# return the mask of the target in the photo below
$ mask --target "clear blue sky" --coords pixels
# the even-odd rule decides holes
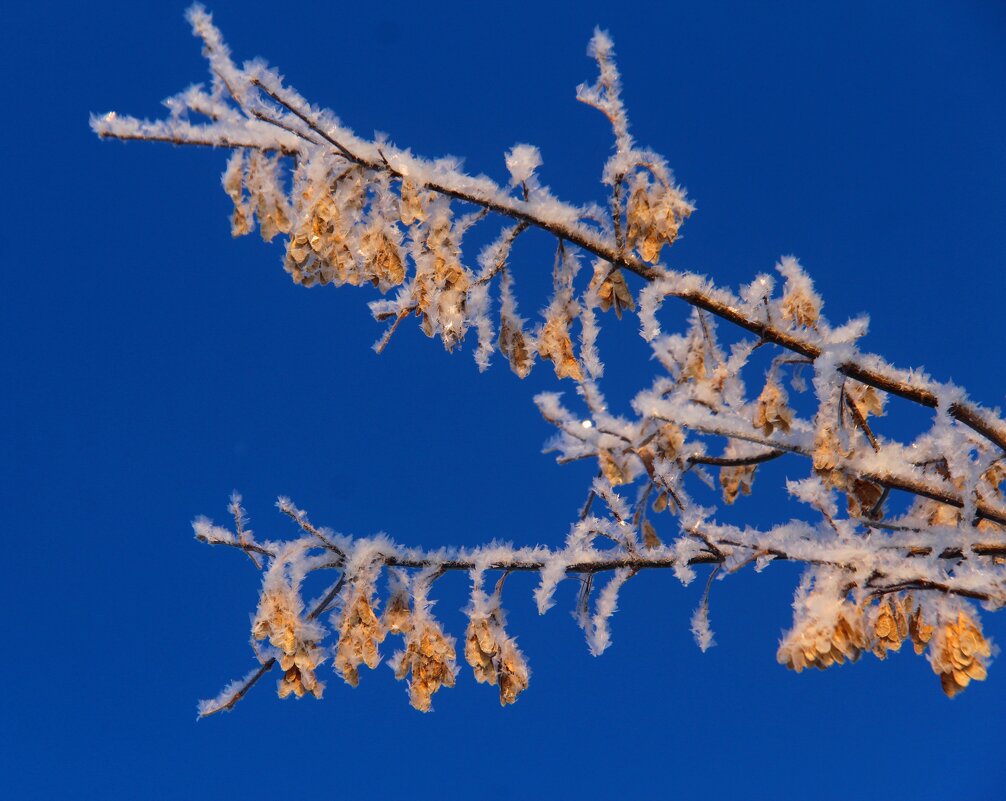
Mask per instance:
[[[202,512],[223,521],[228,492],[241,489],[260,536],[289,533],[271,502],[288,493],[319,522],[358,535],[383,530],[404,543],[561,542],[593,468],[556,466],[539,449],[550,431],[530,403],[533,393],[556,386],[546,368],[521,383],[500,365],[479,377],[468,352],[449,356],[413,328],[403,329],[383,357],[369,350],[380,329],[368,316],[365,291],[295,288],[281,269],[279,248],[229,237],[220,153],[98,141],[86,127],[91,110],[158,115],[158,101],[206,75],[179,2],[15,3],[4,12],[4,232],[0,240],[0,455],[7,657],[0,713],[0,797],[14,799],[486,798],[995,799],[1006,796],[1002,725],[1006,709],[1006,672],[994,663],[988,680],[949,703],[927,663],[909,653],[798,677],[775,664],[798,571],[783,564],[716,584],[710,610],[719,645],[703,656],[687,630],[702,587],[683,588],[666,575],[645,575],[625,587],[609,652],[593,659],[569,614],[574,588],[563,586],[558,607],[540,619],[533,609],[530,578],[509,580],[510,623],[533,667],[531,688],[507,710],[464,669],[456,689],[438,694],[433,715],[419,715],[384,666],[352,691],[332,676],[324,701],[280,702],[264,684],[231,714],[196,723],[195,704],[251,665],[246,629],[260,579],[239,554],[211,550],[192,540],[190,520]],[[964,385],[979,402],[1002,405],[1006,225],[1006,7],[997,2],[917,3],[302,3],[212,3],[237,57],[264,56],[315,102],[330,106],[362,134],[381,129],[420,154],[463,154],[472,169],[505,178],[502,152],[519,140],[541,147],[544,179],[569,200],[603,199],[597,176],[610,144],[602,118],[573,101],[573,87],[594,74],[583,50],[595,24],[609,29],[617,45],[636,136],[666,155],[699,207],[668,262],[734,286],[794,252],[815,278],[833,322],[865,310],[874,320],[866,347]],[[630,336],[607,359],[627,398],[650,374],[643,343]],[[442,579],[438,612],[455,635],[463,632],[464,579]],[[800,512],[754,495],[733,513],[763,526]],[[518,251],[518,278],[547,272],[552,255],[541,240]],[[1004,615],[985,615],[987,632],[1006,643]]]

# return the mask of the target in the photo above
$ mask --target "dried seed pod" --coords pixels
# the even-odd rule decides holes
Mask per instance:
[[[528,686],[529,674],[526,663],[514,640],[508,638],[497,615],[494,613],[488,616],[482,615],[473,616],[470,620],[466,635],[465,656],[478,682],[499,686],[501,705],[512,704]]]
[[[912,639],[915,653],[919,655],[925,651],[933,637],[935,630],[934,626],[926,624],[923,618],[921,606],[916,606],[914,610],[909,617],[909,635]],[[906,608],[911,609],[913,605],[910,596],[905,603]]]
[[[505,314],[501,314],[498,344],[501,352],[508,359],[512,369],[521,379],[526,378],[533,366],[533,354],[528,350],[525,336],[517,320]]]
[[[886,398],[886,394],[871,386],[854,381],[848,381],[845,385],[845,395],[865,420],[871,415],[883,417]]]
[[[453,238],[452,227],[449,210],[442,210],[430,223],[424,243],[429,256],[418,265],[413,293],[416,315],[422,317],[422,331],[432,338],[438,331],[446,349],[451,350],[460,341],[465,332],[465,309],[467,294],[471,281],[470,274],[461,263],[459,249]]]
[[[245,149],[236,149],[228,160],[226,169],[222,177],[222,183],[225,191],[233,203],[234,207],[231,219],[231,231],[233,238],[249,234],[253,228],[253,212],[244,195],[244,182],[246,155]]]
[[[662,425],[658,434],[653,441],[654,446],[658,454],[667,461],[673,461],[681,451],[684,444],[684,434],[681,428],[675,423],[667,423]]]
[[[383,624],[387,632],[393,634],[402,634],[411,631],[413,627],[412,616],[408,596],[403,592],[396,592],[388,601],[383,617]]]
[[[627,245],[637,250],[643,260],[655,264],[664,244],[673,244],[678,235],[681,223],[691,214],[693,208],[676,188],[664,186],[649,188],[645,179],[637,181],[627,204]]]
[[[465,651],[465,657],[468,664],[472,667],[476,680],[480,683],[497,684],[497,670],[495,662],[495,658],[499,652],[499,646],[492,632],[489,619],[481,616],[471,618],[466,632]]]
[[[405,265],[398,247],[392,240],[382,220],[377,221],[369,227],[360,239],[360,251],[365,261],[367,271],[366,276],[374,286],[380,286],[384,292],[391,287],[400,285],[405,280]]]
[[[814,290],[810,281],[799,266],[794,260],[785,260],[780,269],[786,277],[783,297],[780,306],[783,318],[795,325],[810,328],[816,328],[820,315],[821,299]]]
[[[398,655],[396,678],[403,679],[411,673],[409,684],[411,706],[424,712],[431,710],[431,696],[442,687],[454,687],[456,654],[453,639],[445,635],[437,624],[430,619],[426,619],[410,632],[406,650]]]
[[[554,314],[546,323],[541,332],[538,342],[538,352],[545,359],[552,361],[558,378],[570,377],[577,381],[583,381],[583,374],[580,366],[574,355],[572,344],[568,328],[570,320],[563,314]]]
[[[846,482],[848,486],[846,493],[848,513],[852,517],[871,519],[875,517],[874,512],[883,497],[883,487],[876,483],[856,478]]]
[[[662,543],[653,526],[648,520],[644,520],[642,526],[644,545],[647,549],[659,548]]]
[[[614,307],[616,316],[621,319],[623,309],[635,310],[634,300],[621,270],[613,268],[609,262],[599,261],[595,265],[595,272],[590,285],[596,292],[602,310],[606,311]]]
[[[888,651],[899,651],[903,640],[909,636],[909,625],[907,616],[901,600],[896,596],[889,596],[882,601],[877,610],[872,623],[874,641],[873,652],[879,659],[885,659]]]
[[[369,592],[357,591],[354,597],[345,607],[340,618],[339,627],[339,639],[336,647],[335,668],[347,683],[355,687],[359,682],[359,664],[365,664],[373,670],[381,662],[377,645],[384,640],[386,631],[374,612],[369,597]]]
[[[733,504],[740,493],[750,495],[757,465],[723,466],[720,471],[720,483],[723,490],[723,496],[726,504]]]
[[[672,187],[663,191],[659,196],[654,211],[654,226],[657,232],[668,245],[672,245],[677,237],[682,223],[692,212],[694,208],[677,189]],[[659,254],[659,247],[656,252]]]
[[[603,449],[598,451],[598,457],[600,468],[604,476],[612,487],[627,483],[629,480],[627,469],[617,461],[610,451]]]
[[[805,668],[813,666],[822,669],[849,661],[855,662],[868,645],[859,610],[850,603],[844,601],[832,620],[809,619],[788,632],[780,646],[777,656],[779,662],[799,673]]]
[[[294,590],[287,586],[270,588],[262,593],[252,628],[252,637],[257,640],[268,639],[271,645],[280,651],[278,661],[285,673],[278,686],[279,698],[285,698],[292,694],[299,698],[309,693],[320,699],[324,686],[317,678],[315,671],[325,658],[323,651],[316,646],[316,639],[322,635],[316,624],[301,619],[302,603]]]
[[[400,198],[400,218],[403,224],[411,225],[415,222],[422,222],[427,219],[426,204],[421,196],[414,183],[409,178],[403,178],[401,183]]]
[[[791,428],[793,417],[793,412],[787,405],[788,398],[784,389],[773,378],[769,378],[766,382],[763,389],[756,402],[753,420],[753,425],[761,430],[767,435],[771,435],[774,430],[778,429],[784,433],[788,433]]]
[[[990,466],[981,476],[981,480],[988,484],[997,497],[1003,497],[1003,492],[1001,486],[1006,479],[1006,462],[1002,461],[997,461]]]
[[[512,639],[506,639],[503,643],[498,662],[498,677],[501,706],[515,703],[518,696],[529,686],[529,671],[522,654]]]
[[[261,238],[268,243],[278,234],[290,232],[291,226],[289,205],[279,177],[279,157],[267,155],[259,151],[255,151],[248,157],[244,180],[250,195],[253,212],[258,219]]]
[[[961,610],[958,614],[956,621],[945,624],[941,627],[934,643],[936,649],[931,652],[931,663],[934,671],[940,676],[942,689],[948,697],[953,697],[968,686],[972,680],[982,681],[988,676],[985,662],[991,655],[991,647],[975,620]]]
[[[355,258],[349,245],[350,225],[346,219],[347,213],[354,213],[363,205],[358,188],[351,188],[340,194],[339,201],[346,203],[343,208],[330,191],[316,189],[309,185],[300,194],[298,218],[289,239],[284,266],[296,282],[305,286],[334,282],[338,284],[347,283],[358,285],[362,279],[357,267]]]
[[[837,433],[832,425],[824,424],[819,426],[815,434],[814,449],[812,454],[814,470],[824,479],[834,479],[828,482],[833,486],[842,486],[842,480],[836,475],[838,472],[837,467],[849,454],[844,451]]]
[[[654,216],[650,206],[649,198],[645,184],[641,181],[631,193],[627,205],[626,215],[627,219],[627,243],[629,247],[637,250],[643,258],[649,261],[655,260],[660,251],[658,245],[654,254],[652,234],[654,226]]]

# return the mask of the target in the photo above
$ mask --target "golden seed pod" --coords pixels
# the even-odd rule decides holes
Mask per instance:
[[[935,630],[934,626],[926,624],[922,616],[921,606],[918,606],[909,616],[909,635],[913,642],[914,651],[917,655],[921,655],[927,648],[934,634]],[[906,608],[911,609],[913,605],[910,595],[905,602]]]
[[[352,686],[357,686],[359,681],[359,665],[364,664],[373,670],[381,662],[377,645],[384,640],[386,632],[373,610],[368,595],[359,591],[343,612],[339,628],[339,639],[336,647],[335,670]]]
[[[875,388],[855,381],[848,381],[845,386],[845,393],[847,397],[855,406],[864,419],[868,418],[871,414],[875,416],[883,416],[886,396]]]
[[[632,193],[627,204],[627,243],[629,247],[637,250],[644,259],[651,261],[659,254],[659,245],[654,254],[651,234],[654,226],[654,216],[650,206],[649,199],[645,186],[640,184]]]
[[[733,504],[740,493],[750,495],[757,465],[723,466],[720,471],[720,484],[722,488],[724,500],[728,504]]]
[[[383,222],[379,221],[367,228],[360,241],[360,252],[364,259],[367,271],[365,276],[375,286],[380,286],[382,290],[402,284],[405,278],[405,265],[398,247],[392,242],[384,228]]]
[[[506,639],[503,644],[499,658],[498,673],[501,706],[515,703],[518,696],[529,686],[529,672],[523,656],[512,639]]]
[[[638,252],[643,260],[652,263],[658,261],[660,252],[664,244],[672,244],[677,238],[682,221],[691,214],[692,208],[675,188],[658,187],[650,192],[642,182],[633,191],[627,204],[627,245]]]
[[[498,685],[501,705],[513,704],[521,693],[528,687],[529,672],[523,656],[513,640],[507,637],[499,622],[484,616],[477,616],[470,619],[465,642],[465,657],[479,683]]]
[[[783,318],[799,326],[810,328],[816,328],[820,313],[819,300],[809,294],[800,286],[794,287],[787,286],[781,304],[781,310]]]
[[[526,378],[532,369],[534,357],[527,347],[526,338],[517,321],[506,315],[501,314],[500,323],[500,329],[498,342],[501,353],[509,360],[513,372],[521,378]]]
[[[753,420],[753,425],[769,436],[776,428],[786,434],[790,431],[793,418],[793,411],[787,406],[787,396],[784,390],[775,380],[770,378],[766,382],[764,387],[756,402]]]
[[[879,659],[885,659],[889,651],[899,652],[903,640],[909,636],[909,624],[907,615],[901,599],[896,596],[889,596],[880,603],[873,621],[872,626],[874,640],[873,647],[873,652]]]
[[[384,613],[382,622],[387,632],[391,634],[402,634],[411,631],[413,627],[411,611],[408,596],[403,592],[396,592],[389,600]]]
[[[455,682],[455,669],[456,653],[451,639],[445,636],[436,623],[431,620],[426,620],[410,634],[406,650],[401,656],[396,672],[396,678],[403,679],[411,673],[409,684],[411,706],[426,713],[431,708],[431,696],[442,687],[453,687]]]
[[[613,269],[611,263],[600,261],[595,266],[595,272],[590,285],[597,293],[602,311],[607,311],[614,307],[617,318],[621,319],[623,309],[635,310],[634,300],[620,269]]]
[[[653,549],[659,547],[662,543],[653,526],[648,520],[643,520],[642,527],[644,546],[648,549]]]
[[[452,318],[463,316],[471,280],[469,274],[460,262],[460,253],[451,236],[451,223],[448,215],[444,215],[426,232],[425,247],[431,258],[420,266],[415,279],[412,300],[418,317],[422,317],[421,329],[429,337],[436,335],[438,322],[440,336],[446,348],[450,351],[460,341],[464,332],[462,324],[454,325]],[[433,307],[434,299],[438,305]]]
[[[627,483],[629,480],[628,470],[618,462],[610,451],[601,448],[598,452],[598,457],[600,468],[604,476],[612,487]]]
[[[273,646],[284,653],[295,653],[299,641],[298,637],[299,619],[296,596],[291,590],[269,590],[262,593],[252,627],[252,634],[255,640],[268,639]]]
[[[658,454],[665,459],[672,462],[680,452],[684,444],[684,434],[681,428],[675,423],[667,423],[662,425],[658,434],[653,441],[654,446]]]
[[[868,645],[859,610],[850,603],[843,603],[843,608],[832,622],[815,620],[805,621],[801,628],[791,630],[781,644],[777,654],[777,660],[798,673],[809,666],[822,669],[848,661],[855,662]]]
[[[851,517],[859,517],[872,518],[874,510],[883,497],[883,487],[876,483],[856,478],[844,482],[847,484],[846,495],[848,512]]]
[[[493,636],[488,618],[484,617],[472,617],[470,621],[466,632],[465,649],[465,660],[472,668],[477,682],[482,683],[497,684],[497,673],[495,659],[500,647]]]
[[[564,314],[556,314],[546,322],[538,341],[538,351],[542,358],[553,362],[556,375],[560,379],[570,377],[577,381],[583,381],[583,374],[579,364],[574,355],[572,344],[568,328],[569,320]]]
[[[413,182],[407,178],[403,178],[401,183],[400,198],[400,218],[403,224],[410,225],[416,222],[422,222],[428,219],[424,201]]]
[[[281,652],[277,659],[285,673],[278,686],[279,698],[286,698],[292,694],[299,698],[309,693],[320,699],[324,687],[317,679],[315,671],[325,658],[321,649],[317,648],[315,642],[303,639],[301,632],[303,623],[299,616],[301,605],[295,593],[287,588],[269,590],[262,593],[252,628],[252,637],[257,640],[268,639],[272,646]]]
[[[972,680],[981,681],[987,677],[987,669],[984,661],[991,656],[991,647],[977,623],[961,610],[954,622],[944,624],[941,628],[936,643],[937,650],[931,657],[933,670],[940,676],[942,689],[948,697],[953,697],[968,686]]]

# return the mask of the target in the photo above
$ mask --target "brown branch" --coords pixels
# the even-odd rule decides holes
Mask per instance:
[[[732,457],[697,455],[690,456],[685,460],[690,464],[694,464],[714,466],[748,466],[760,464],[770,461],[785,455],[788,451],[774,449],[757,455],[744,457]]]
[[[856,424],[863,432],[866,436],[875,452],[879,452],[880,446],[865,417],[855,402],[847,393],[843,393],[845,402],[851,413]]]
[[[195,139],[191,138],[181,139],[175,137],[140,134],[127,134],[107,132],[98,132],[99,137],[103,139],[114,139],[124,141],[135,141],[162,142],[177,145],[187,145],[217,147],[232,149],[252,149],[264,152],[278,152],[285,156],[298,156],[299,151],[281,146],[264,146],[254,143],[230,141],[222,141],[210,138],[202,139]]]
[[[888,474],[857,470],[846,463],[838,469],[849,475],[877,483],[886,488],[907,492],[958,508],[964,508],[964,503],[961,496],[952,491],[942,489],[926,483]],[[683,423],[658,415],[654,415],[655,419],[676,423],[682,427],[708,434],[747,441],[763,445],[779,451],[797,454],[811,459],[814,454],[803,448],[789,443],[781,442],[742,432],[728,431],[708,425]],[[978,502],[975,508],[975,518],[1006,525],[1006,510],[994,507]]]

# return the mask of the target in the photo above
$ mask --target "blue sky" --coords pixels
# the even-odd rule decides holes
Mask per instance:
[[[558,467],[539,451],[550,431],[530,402],[534,393],[557,386],[546,368],[522,383],[500,364],[480,377],[467,350],[451,355],[410,327],[378,358],[364,291],[295,288],[281,269],[279,247],[229,237],[220,153],[98,141],[86,126],[92,110],[158,115],[158,101],[206,75],[178,3],[36,3],[6,10],[1,58],[7,81],[0,320],[2,515],[7,569],[0,593],[8,618],[7,690],[0,701],[0,794],[7,798],[158,799],[332,797],[639,798],[1002,798],[1006,772],[1001,755],[1006,679],[994,663],[988,680],[949,703],[926,662],[907,653],[820,673],[793,675],[774,662],[778,638],[788,625],[797,569],[783,564],[716,584],[710,610],[719,645],[703,656],[691,640],[687,622],[702,592],[663,575],[641,576],[623,591],[608,653],[592,658],[569,614],[574,589],[563,586],[557,608],[538,618],[525,576],[508,582],[510,625],[532,665],[532,687],[509,709],[463,671],[456,689],[438,694],[433,715],[417,714],[385,666],[351,690],[332,677],[324,701],[282,702],[263,684],[231,714],[196,723],[195,704],[251,665],[246,630],[260,580],[245,559],[195,543],[189,523],[199,513],[224,521],[229,491],[240,488],[260,536],[290,533],[271,503],[287,493],[323,524],[351,534],[385,531],[405,544],[559,543],[582,501],[590,466]],[[699,208],[667,261],[735,286],[794,252],[815,279],[833,322],[866,311],[873,320],[866,348],[965,386],[976,401],[1001,406],[1006,187],[1006,11],[1000,3],[813,3],[341,4],[288,2],[211,4],[238,58],[263,55],[306,95],[364,134],[379,129],[420,154],[463,154],[470,168],[504,179],[503,151],[522,140],[542,148],[544,180],[569,201],[602,200],[599,173],[610,144],[603,119],[572,99],[575,85],[594,76],[583,50],[595,24],[609,29],[616,44],[637,139],[665,154]],[[617,404],[651,377],[644,344],[627,334],[607,356]],[[465,580],[458,575],[438,582],[438,613],[454,635],[464,631]],[[532,293],[551,263],[547,241],[530,239],[517,253],[518,280]],[[731,512],[761,526],[800,512],[756,493]],[[1003,615],[985,614],[986,632],[1006,642]]]

